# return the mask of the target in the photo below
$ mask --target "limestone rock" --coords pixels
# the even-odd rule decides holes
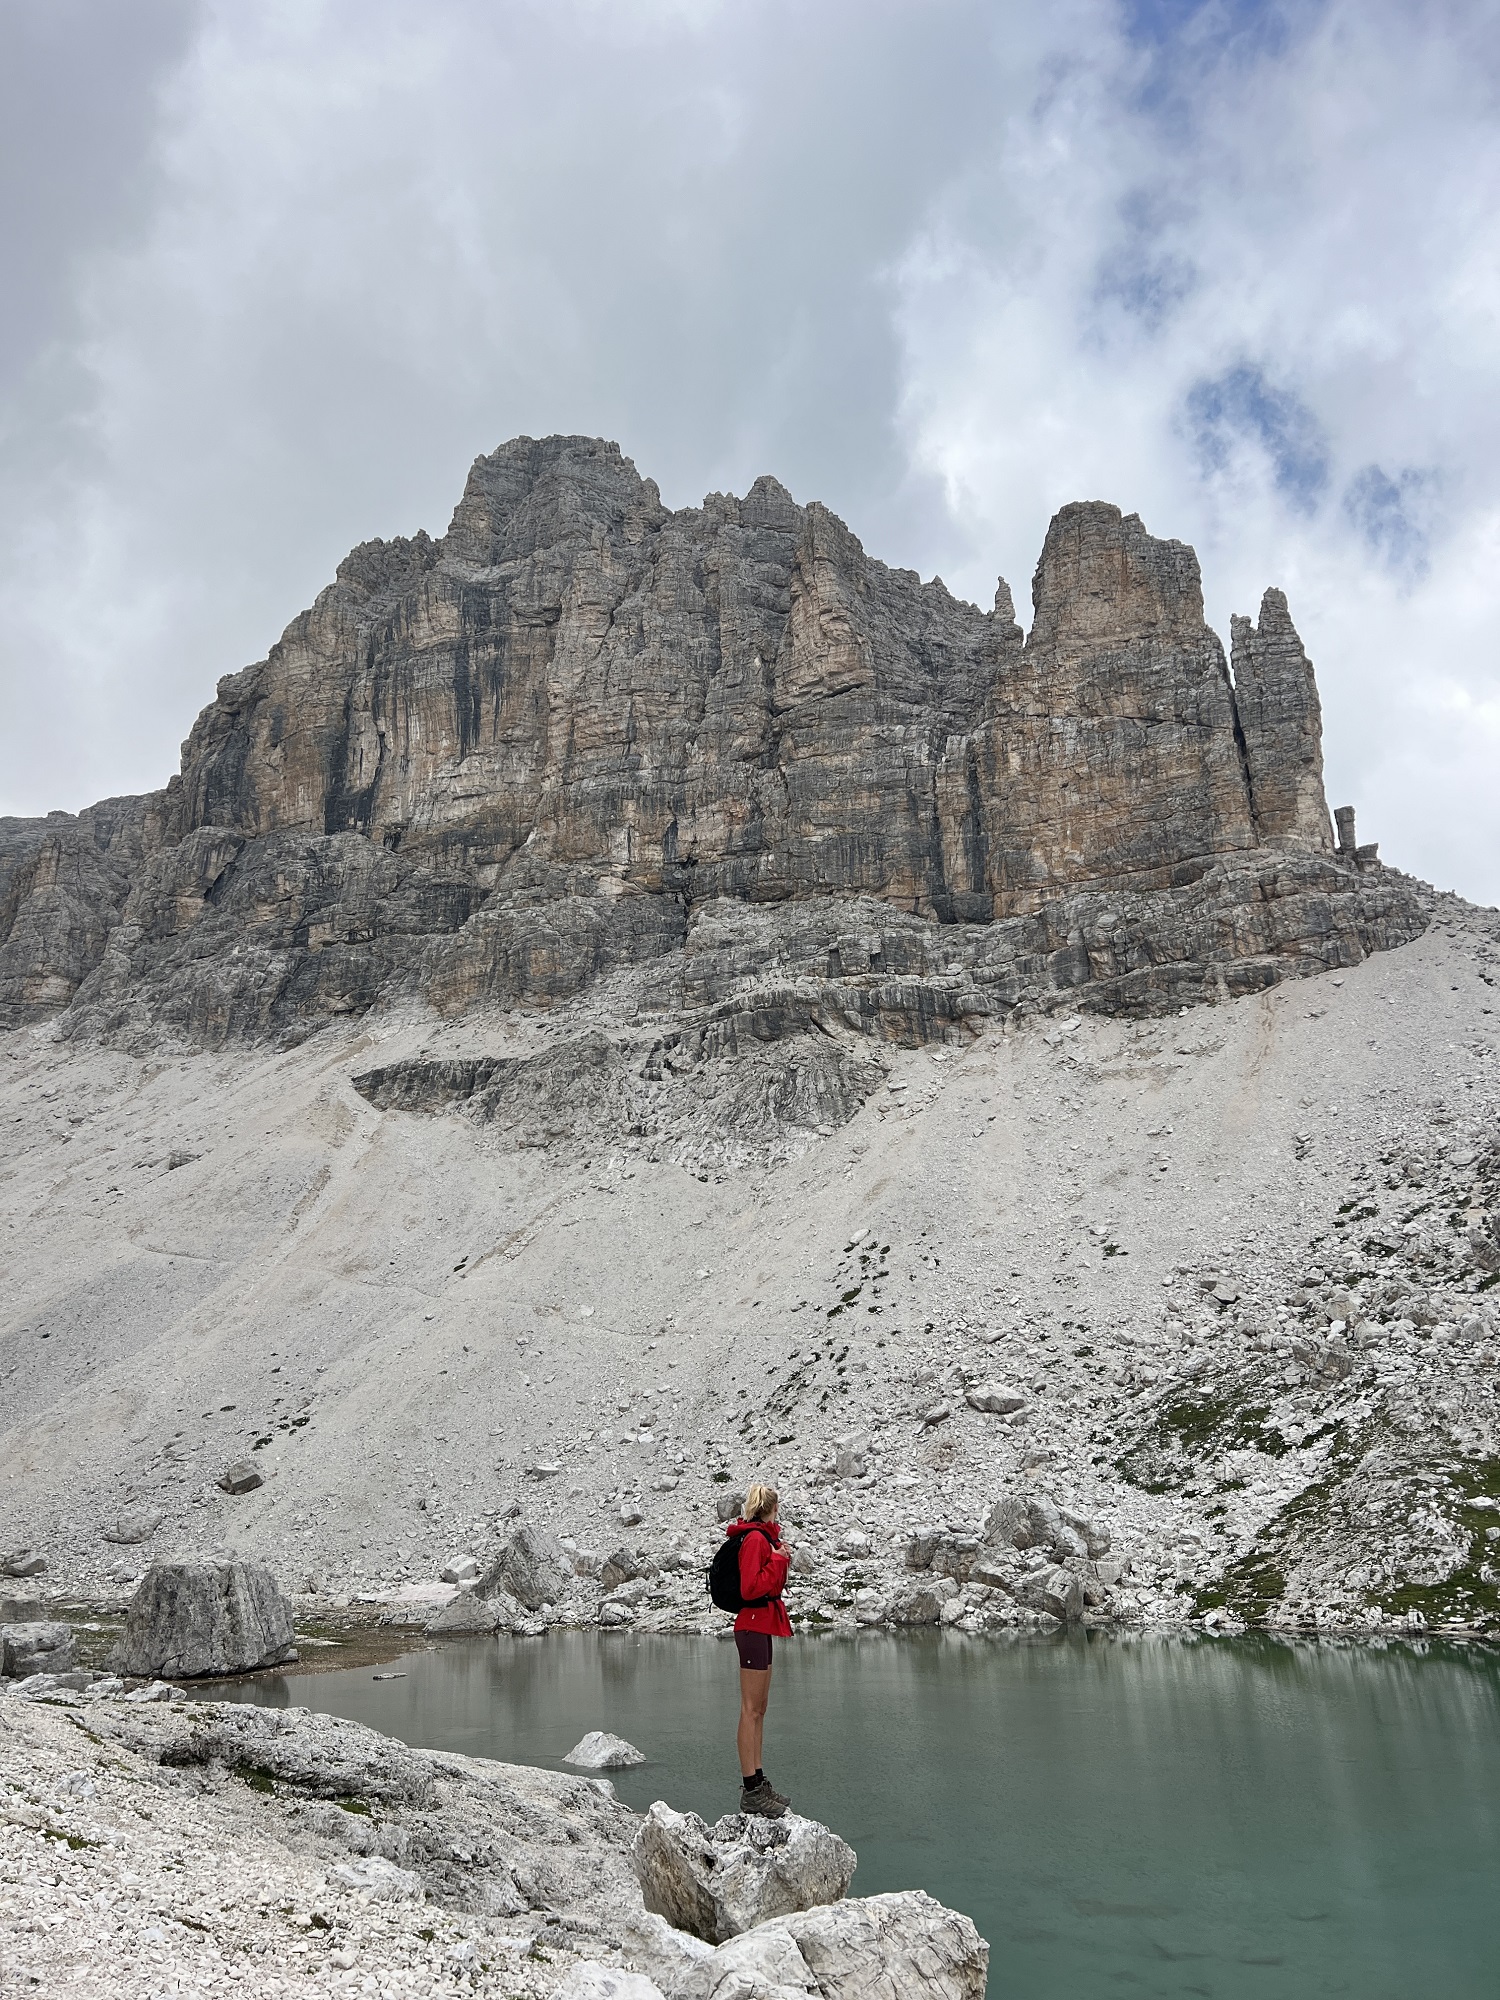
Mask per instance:
[[[1110,1545],[1107,1532],[1096,1530],[1079,1515],[1060,1509],[1044,1496],[1008,1493],[995,1502],[986,1518],[983,1538],[987,1545],[1046,1549],[1060,1557],[1080,1558],[1106,1553]],[[1090,1536],[1096,1546],[1090,1547]]]
[[[63,1621],[37,1620],[0,1626],[0,1676],[21,1679],[34,1674],[58,1674],[70,1671],[74,1663],[73,1629]]]
[[[958,1594],[959,1586],[951,1577],[937,1576],[927,1582],[898,1589],[890,1601],[888,1614],[891,1622],[900,1625],[926,1625],[939,1623],[944,1605]]]
[[[660,1988],[644,1974],[627,1971],[592,1960],[585,1960],[573,1965],[558,1989],[558,2000],[665,2000]]]
[[[21,1549],[8,1554],[0,1563],[0,1574],[13,1578],[26,1579],[45,1573],[48,1567],[46,1557],[34,1549]]]
[[[1022,1579],[1013,1586],[1013,1594],[1019,1602],[1067,1622],[1075,1622],[1081,1617],[1084,1606],[1084,1587],[1079,1575],[1061,1566],[1043,1568]]]
[[[489,1569],[475,1582],[473,1594],[484,1599],[502,1593],[510,1595],[529,1611],[538,1611],[544,1604],[557,1602],[568,1589],[574,1573],[559,1540],[548,1531],[523,1523],[512,1534]]]
[[[605,1591],[610,1592],[646,1573],[652,1567],[643,1556],[622,1546],[605,1558],[598,1572],[598,1579]]]
[[[1313,674],[1278,591],[1234,629],[1234,675],[1205,619],[1195,554],[1101,501],[1066,506],[1051,522],[1033,584],[1034,624],[1023,636],[1003,582],[988,612],[880,562],[822,505],[799,506],[773,478],[673,513],[614,444],[557,436],[514,440],[475,463],[447,534],[362,544],[262,661],[226,678],[187,736],[180,773],[159,792],[42,820],[0,820],[0,1025],[68,1010],[67,1030],[135,1040],[286,1034],[405,995],[450,1015],[478,1002],[552,1004],[622,971],[680,1024],[624,1052],[602,1035],[530,1059],[399,1065],[362,1080],[373,1100],[392,1107],[464,1105],[527,1144],[629,1118],[642,1080],[664,1079],[681,1105],[712,1097],[716,1125],[753,1149],[841,1124],[866,1086],[847,1049],[818,1030],[919,1042],[1062,991],[1108,1011],[1152,1011],[1361,958],[1426,927],[1422,893],[1329,839]]]
[[[919,1890],[854,1899],[782,1920],[778,1926],[794,1943],[812,1975],[808,1988],[823,2000],[903,2000],[918,1993],[926,2000],[984,2000],[990,1951],[971,1920]]]
[[[263,1485],[263,1476],[253,1460],[240,1460],[230,1465],[220,1477],[217,1483],[224,1492],[233,1496],[245,1494]]]
[[[715,1944],[775,1917],[845,1897],[857,1863],[853,1850],[828,1828],[790,1812],[778,1821],[732,1813],[710,1828],[698,1815],[677,1813],[660,1801],[653,1804],[636,1836],[632,1857],[646,1906],[676,1927]]]
[[[997,1383],[987,1382],[973,1385],[965,1393],[965,1399],[969,1406],[978,1411],[996,1414],[1012,1413],[1025,1407],[1027,1399],[1022,1391]]]
[[[564,1758],[563,1762],[580,1769],[599,1770],[626,1768],[642,1764],[647,1760],[641,1752],[622,1738],[602,1731],[593,1731],[584,1736]]]
[[[155,1533],[165,1518],[163,1510],[147,1507],[127,1508],[116,1520],[101,1531],[104,1539],[116,1544],[133,1545],[146,1541]]]
[[[513,1630],[527,1617],[526,1609],[506,1593],[498,1591],[481,1595],[477,1589],[470,1592],[461,1592],[432,1615],[423,1629],[433,1636],[484,1635]]]
[[[859,2000],[984,2000],[989,1948],[971,1921],[920,1891],[848,1899],[770,1920],[713,1948],[651,1915],[628,1926],[628,1955],[670,2000]]]
[[[234,1561],[216,1565],[192,1563],[155,1565],[147,1571],[130,1602],[122,1636],[110,1663],[119,1673],[175,1679],[237,1673],[286,1662],[296,1657],[290,1607],[268,1570],[254,1562]]]

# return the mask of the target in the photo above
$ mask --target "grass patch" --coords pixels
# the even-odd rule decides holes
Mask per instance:
[[[1405,1583],[1373,1595],[1371,1601],[1389,1614],[1403,1616],[1415,1610],[1430,1624],[1458,1623],[1474,1626],[1500,1625],[1500,1542],[1489,1543],[1485,1530],[1500,1526],[1500,1510],[1474,1504],[1478,1501],[1500,1499],[1500,1455],[1487,1458],[1451,1461],[1446,1468],[1449,1483],[1444,1495],[1449,1522],[1467,1536],[1467,1553],[1444,1580],[1431,1584]]]
[[[356,1796],[346,1796],[335,1799],[336,1805],[347,1814],[365,1817],[372,1817],[372,1810],[369,1804]]]
[[[1270,1403],[1249,1401],[1249,1392],[1226,1391],[1215,1395],[1187,1387],[1174,1393],[1158,1406],[1149,1428],[1117,1462],[1115,1467],[1128,1482],[1149,1493],[1173,1492],[1195,1474],[1203,1460],[1233,1450],[1252,1449],[1272,1458],[1285,1457],[1294,1447],[1276,1428],[1269,1427]]]

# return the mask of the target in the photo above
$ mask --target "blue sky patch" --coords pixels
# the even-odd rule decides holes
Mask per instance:
[[[1259,49],[1275,49],[1284,42],[1287,28],[1286,9],[1280,0],[1122,0],[1122,12],[1127,35],[1131,41],[1150,48],[1168,48],[1188,42],[1203,50],[1219,49],[1233,41],[1249,42]]]
[[[1438,484],[1436,473],[1408,466],[1391,475],[1373,462],[1360,470],[1349,483],[1342,500],[1346,516],[1373,554],[1393,570],[1413,580],[1425,572],[1428,562],[1433,510]]]
[[[1269,463],[1275,486],[1299,512],[1313,513],[1329,480],[1328,446],[1322,426],[1310,408],[1290,390],[1275,386],[1258,366],[1242,363],[1213,378],[1200,379],[1188,392],[1184,405],[1185,427],[1205,475],[1224,470],[1246,446],[1262,451]]]

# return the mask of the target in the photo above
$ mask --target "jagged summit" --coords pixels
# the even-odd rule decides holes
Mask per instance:
[[[61,1008],[93,1032],[184,1030],[198,1037],[277,1031],[409,993],[448,1013],[475,1001],[561,1000],[613,969],[653,967],[657,1005],[723,1004],[754,975],[835,976],[844,1019],[906,1037],[1086,984],[1102,1006],[1148,1006],[1341,961],[1414,934],[1424,920],[1407,886],[1334,850],[1322,785],[1319,705],[1312,671],[1279,592],[1267,592],[1257,625],[1235,619],[1232,666],[1204,620],[1197,556],[1102,501],[1066,506],[1050,524],[1034,583],[1035,623],[1023,636],[1002,578],[990,613],[874,560],[826,507],[798,505],[774,478],[674,513],[613,443],[519,438],[475,463],[446,535],[361,544],[263,661],[221,681],[165,791],[61,820],[0,822],[0,1019],[14,1024]],[[725,903],[754,946],[706,973],[691,951],[701,913]],[[753,905],[791,906],[779,931],[751,919]]]

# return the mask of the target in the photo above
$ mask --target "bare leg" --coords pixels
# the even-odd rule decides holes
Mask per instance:
[[[762,1671],[740,1668],[741,1706],[737,1734],[737,1745],[742,1776],[748,1778],[762,1767],[762,1744],[764,1720],[768,1703],[772,1669]]]

